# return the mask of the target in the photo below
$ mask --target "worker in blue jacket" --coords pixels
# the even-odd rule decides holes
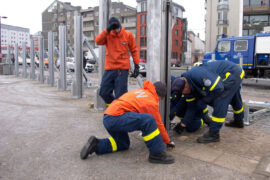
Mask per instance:
[[[175,83],[173,84],[174,80],[180,77],[171,76],[171,85],[172,89],[171,93],[170,114],[170,120],[173,120],[175,116],[179,116],[178,117],[181,121],[182,122],[178,123],[174,129],[178,134],[181,134],[186,128],[186,131],[190,132],[194,132],[200,128],[205,123],[209,125],[210,121],[208,114],[208,108],[206,104],[202,103],[198,103],[198,101],[194,96],[190,95],[180,95],[174,92],[178,88],[179,84]]]
[[[183,73],[181,77],[174,81],[180,81],[184,82],[184,87],[178,87],[178,91],[182,91],[183,94],[191,94],[205,103],[213,107],[212,121],[211,122],[209,131],[202,136],[197,139],[198,143],[203,143],[216,142],[220,140],[219,132],[225,120],[227,113],[229,104],[231,104],[233,108],[234,115],[234,119],[224,125],[231,127],[243,128],[243,120],[244,114],[241,95],[240,92],[241,85],[244,74],[244,72],[241,67],[229,61],[220,61],[216,61],[205,63],[200,66],[192,68],[190,71]]]

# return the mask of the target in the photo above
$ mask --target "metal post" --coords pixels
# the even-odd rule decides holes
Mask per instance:
[[[147,16],[147,50],[147,79],[153,82],[157,81],[161,81],[166,83],[168,88],[167,87],[167,92],[170,92],[170,70],[171,48],[171,10],[172,0],[147,0],[147,7],[148,11]],[[160,102],[160,110],[163,121],[167,129],[169,129],[169,106],[170,100],[168,95],[165,99]]]
[[[53,54],[54,50],[53,37],[53,32],[49,31],[51,32],[48,32],[48,52],[49,68],[49,83],[48,83],[52,88],[54,85],[54,54],[53,56],[54,52]]]
[[[82,98],[83,96],[83,81],[82,77],[83,63],[83,52],[82,29],[82,18],[80,15],[76,14],[74,17],[74,39],[75,63],[75,77],[76,78],[72,79],[72,97],[75,98]]]
[[[66,27],[64,26],[59,26],[59,50],[60,68],[60,79],[58,79],[58,90],[61,91],[65,91],[67,86],[66,75],[66,61],[65,63],[66,55]]]
[[[34,57],[35,59],[34,54],[34,41],[35,40],[31,39],[30,46],[30,56],[31,62],[30,67],[31,65],[30,74],[30,78],[31,80],[35,80],[35,64]]]
[[[100,33],[107,27],[110,15],[111,7],[111,0],[100,0],[99,3],[99,33]],[[99,49],[99,60],[98,65],[99,63],[98,70],[99,83],[100,85],[104,72],[104,62],[106,53],[106,49],[105,46],[100,46]],[[104,110],[106,107],[105,103],[99,95],[100,87],[95,91],[95,102],[94,106],[96,110]]]
[[[39,37],[39,83],[44,83],[44,57],[43,59],[44,55],[43,49],[44,45],[44,42],[43,37],[41,34]]]
[[[250,125],[249,116],[249,109],[248,105],[243,103],[244,107],[244,124],[246,125]]]
[[[7,64],[9,64],[10,66],[11,62],[11,58],[10,45],[8,45],[7,48]]]
[[[215,60],[215,54],[212,54],[211,56],[211,60]]]
[[[242,69],[243,69],[243,57],[241,56],[239,60],[239,64]]]
[[[18,78],[19,74],[19,70],[18,59],[18,45],[16,42],[14,49],[15,47],[15,58],[14,56],[15,60],[15,74]]]
[[[26,44],[24,41],[22,44],[22,51],[23,53],[22,54],[23,58],[22,56],[23,60],[23,71],[22,76],[23,78],[27,78],[27,69],[26,54]]]

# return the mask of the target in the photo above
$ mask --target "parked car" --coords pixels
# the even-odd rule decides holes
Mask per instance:
[[[89,62],[87,62],[85,67],[85,71],[88,72],[92,72],[94,69],[94,65]]]
[[[44,57],[42,58],[44,58],[43,63],[48,69],[49,64],[48,57],[46,54],[47,53],[44,53]],[[39,59],[38,55],[35,55],[35,59],[34,57],[35,63],[38,67],[39,65]]]
[[[18,64],[21,65],[23,64],[23,58],[20,56],[18,56]],[[31,59],[27,57],[26,58],[26,62],[29,66],[31,62]]]
[[[72,57],[66,57],[66,63],[67,71],[69,71],[74,72],[75,70],[75,59]]]
[[[146,61],[142,59],[140,59],[139,64],[139,68],[140,66],[139,70],[140,74],[143,74],[141,75],[146,76]]]

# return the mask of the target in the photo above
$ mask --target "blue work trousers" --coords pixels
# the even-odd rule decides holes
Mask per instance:
[[[130,143],[128,132],[132,132],[137,130],[142,131],[142,137],[148,148],[151,154],[160,153],[165,150],[165,146],[162,139],[161,135],[157,127],[156,121],[153,116],[147,113],[126,112],[122,115],[118,116],[104,115],[103,122],[104,126],[108,132],[111,136],[110,138],[98,139],[98,149],[96,152],[97,155],[99,155],[116,151],[126,150],[129,149]]]
[[[114,99],[117,99],[122,95],[127,92],[128,74],[128,70],[105,70],[104,73],[100,87],[100,91],[99,94],[105,102],[106,104],[110,104]],[[114,91],[114,95],[113,93]]]

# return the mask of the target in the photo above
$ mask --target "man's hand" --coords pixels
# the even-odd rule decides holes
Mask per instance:
[[[139,74],[139,65],[135,64],[135,67],[132,75],[130,76],[136,78]]]
[[[109,34],[111,30],[115,29],[116,24],[112,23],[113,24],[109,24],[106,29],[107,29],[107,30]]]
[[[174,149],[175,148],[175,144],[172,140],[167,144],[167,148],[170,149]]]
[[[174,129],[174,131],[178,133],[180,135],[184,132],[185,126],[184,128],[181,124],[183,123],[178,123]]]

